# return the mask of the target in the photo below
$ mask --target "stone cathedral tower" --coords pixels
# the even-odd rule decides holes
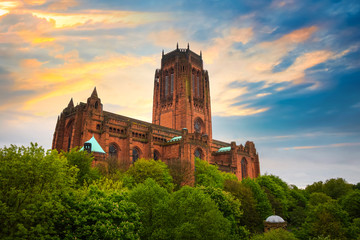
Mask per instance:
[[[184,179],[184,183],[192,184],[194,179],[195,163],[196,157],[215,165],[222,171],[233,173],[240,179],[248,177],[254,178],[260,175],[259,157],[253,142],[247,141],[245,145],[220,141],[212,138],[212,128],[209,77],[208,72],[203,69],[202,53],[199,55],[190,50],[189,46],[184,49],[178,47],[174,50],[166,54],[162,53],[161,68],[155,71],[153,105],[153,116],[152,123],[142,121],[118,114],[105,111],[95,88],[86,103],[81,103],[75,106],[72,99],[60,114],[55,129],[52,148],[67,151],[75,147],[81,147],[96,154],[94,164],[104,169],[109,168],[108,161],[115,159],[119,166],[126,169],[140,158],[152,158],[156,160],[161,160],[170,166],[176,166],[186,170],[190,174],[188,178]],[[97,147],[102,150],[98,152]]]
[[[191,133],[197,132],[208,135],[210,140],[212,137],[211,108],[210,98],[209,81],[208,72],[203,69],[203,65],[202,54],[199,55],[190,50],[188,45],[187,49],[183,49],[178,47],[173,51],[166,54],[162,53],[161,69],[155,70],[153,109],[153,118],[152,123],[178,130],[185,128]]]

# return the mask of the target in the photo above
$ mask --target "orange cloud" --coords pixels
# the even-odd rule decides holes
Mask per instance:
[[[43,63],[39,61],[36,59],[24,59],[22,60],[21,61],[21,67],[26,68],[37,68],[41,67]]]
[[[74,93],[83,90],[92,88],[97,82],[101,82],[105,74],[109,74],[119,69],[149,63],[154,61],[154,59],[150,57],[144,57],[138,58],[130,56],[120,56],[114,55],[96,58],[94,62],[75,62],[67,63],[63,66],[59,68],[50,68],[34,69],[33,73],[26,72],[26,77],[20,73],[16,74],[15,90],[32,90],[36,89],[40,94],[33,98],[25,102],[24,110],[29,110],[35,103],[66,94]],[[22,63],[28,66],[39,63],[33,60],[29,60]]]
[[[8,13],[13,9],[21,5],[20,2],[16,1],[2,1],[4,2],[0,2],[0,16],[4,15]]]
[[[75,0],[58,0],[48,6],[48,8],[50,11],[63,10],[61,11],[67,10],[67,9],[78,5],[78,2]]]
[[[160,21],[168,20],[170,19],[170,15],[166,13],[146,12],[122,11],[100,10],[90,10],[76,13],[58,13],[39,11],[30,11],[35,16],[45,19],[50,22],[54,22],[56,28],[66,28],[84,25],[98,24],[101,23],[103,28],[106,27],[134,27],[143,24]]]

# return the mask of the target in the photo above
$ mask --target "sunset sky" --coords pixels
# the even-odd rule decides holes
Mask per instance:
[[[51,144],[57,117],[72,97],[75,104],[86,101],[95,86],[105,110],[151,122],[154,72],[160,65],[162,49],[166,53],[175,49],[177,41],[180,48],[186,48],[188,42],[192,51],[202,53],[205,69],[209,71],[212,106],[213,134],[214,139],[243,144],[248,140],[254,141],[260,156],[261,173],[276,174],[287,182],[302,187],[317,181],[341,177],[352,183],[360,182],[360,0],[331,1],[283,0],[276,1],[184,0],[180,1],[58,0],[52,1],[38,0],[8,1],[0,1],[0,146],[25,145],[35,141],[48,150]]]

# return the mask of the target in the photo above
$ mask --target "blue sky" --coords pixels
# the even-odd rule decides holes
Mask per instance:
[[[209,72],[212,103],[214,139],[243,143],[248,140],[254,141],[260,156],[261,172],[278,175],[288,183],[303,187],[316,181],[337,177],[341,177],[352,183],[360,182],[360,56],[360,1],[352,1],[153,1],[121,1],[31,0],[17,1],[10,0],[0,2],[0,132],[0,145],[27,145],[32,141],[50,149],[57,116],[73,96],[75,103],[85,102],[95,85],[106,110],[151,122],[153,77],[155,69],[160,67],[161,51],[170,52],[176,47],[176,43],[185,48],[188,42],[193,51],[203,54],[204,66]]]

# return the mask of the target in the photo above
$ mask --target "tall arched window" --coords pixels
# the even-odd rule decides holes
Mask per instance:
[[[117,158],[118,151],[117,147],[113,144],[112,143],[109,147],[109,157],[116,158]]]
[[[201,96],[200,95],[200,87],[199,74],[197,77],[197,97]]]
[[[160,158],[160,153],[156,150],[154,150],[154,154],[153,159],[155,160],[159,160]]]
[[[170,86],[171,90],[170,88],[170,94],[173,94],[174,88],[174,73],[171,73],[171,81]]]
[[[193,72],[192,74],[192,85],[193,93],[195,96],[195,76]]]
[[[203,159],[203,153],[201,149],[199,148],[197,148],[194,153],[194,156],[198,158]]]
[[[140,155],[140,153],[138,149],[137,148],[133,148],[132,156],[133,158],[133,163],[137,161],[139,159]]]
[[[244,157],[241,161],[241,165],[242,177],[243,179],[248,177],[247,166],[247,161]]]
[[[168,90],[169,86],[169,78],[167,74],[165,77],[165,96],[169,95],[168,94],[168,92],[169,88]]]
[[[203,123],[201,119],[199,118],[197,118],[194,122],[194,128],[195,132],[200,133],[201,133],[202,127],[203,127]]]

